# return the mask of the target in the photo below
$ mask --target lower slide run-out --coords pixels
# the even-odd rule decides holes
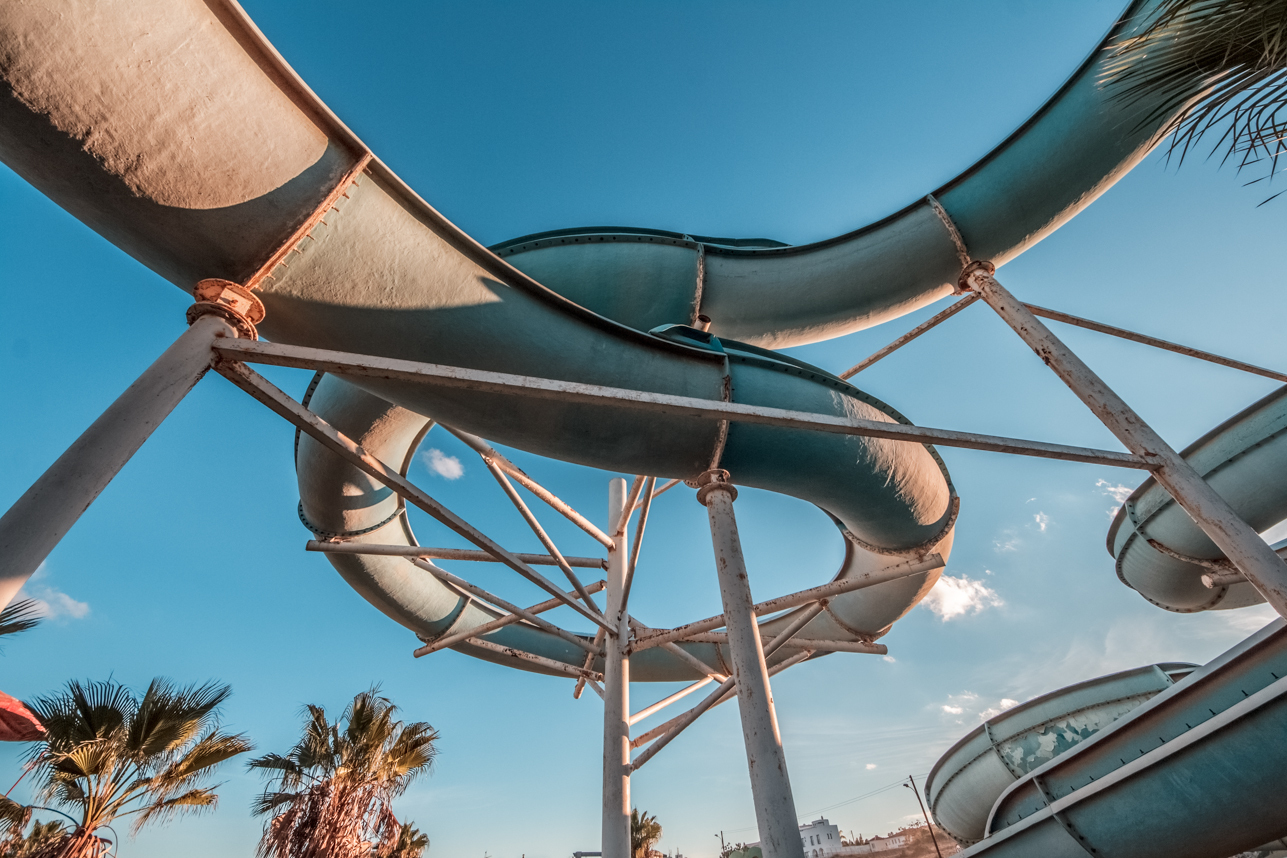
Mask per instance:
[[[1255,635],[1127,713],[1067,751],[1023,775],[1000,792],[987,820],[984,839],[961,854],[965,858],[1087,858],[1225,858],[1246,851],[1284,848],[1287,825],[1281,777],[1287,766],[1287,624],[1278,619]],[[1066,717],[1075,716],[1076,692],[1085,685],[1068,689]],[[950,766],[960,744],[935,769]],[[1042,699],[1058,703],[1063,691]]]

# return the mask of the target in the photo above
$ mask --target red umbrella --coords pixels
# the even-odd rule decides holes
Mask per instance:
[[[0,691],[0,741],[34,741],[43,738],[45,731],[36,716],[31,712],[18,700]]]

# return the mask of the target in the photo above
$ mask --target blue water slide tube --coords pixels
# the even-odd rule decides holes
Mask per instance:
[[[895,410],[826,373],[756,347],[822,340],[896,316],[946,295],[959,265],[947,227],[925,200],[859,232],[800,248],[761,248],[680,238],[665,246],[702,263],[700,301],[675,301],[697,287],[659,274],[652,288],[664,309],[623,307],[645,262],[576,262],[601,245],[663,246],[660,241],[618,241],[602,234],[540,247],[484,249],[424,202],[365,148],[298,78],[236,4],[227,0],[151,0],[95,6],[16,0],[0,8],[0,159],[56,202],[183,290],[208,277],[254,283],[268,311],[260,331],[279,342],[652,391],[891,421],[905,420]],[[826,510],[855,544],[883,558],[947,551],[956,499],[943,465],[931,447],[737,424],[724,436],[718,423],[694,418],[641,418],[637,411],[441,389],[432,384],[366,379],[317,388],[314,405],[359,439],[386,431],[393,462],[421,414],[503,444],[573,462],[628,472],[689,477],[718,462],[740,483],[798,496]],[[1097,51],[1044,108],[989,156],[936,194],[976,256],[1004,263],[1076,213],[1144,156],[1158,128],[1139,124],[1145,104],[1126,109],[1099,88],[1100,56]],[[469,626],[458,599],[443,600],[437,581],[406,566],[386,575],[386,560],[335,560],[368,599],[424,636]],[[324,531],[338,521],[378,523],[385,489],[345,493],[360,485],[303,442],[298,455],[304,514]],[[873,588],[850,602],[851,615],[819,618],[850,637],[880,634],[932,586],[936,572]],[[711,338],[684,327],[698,310],[714,319]],[[852,550],[841,576],[867,562]],[[1133,3],[1127,21],[1146,7]]]
[[[1032,699],[985,720],[944,754],[929,773],[925,787],[929,809],[936,823],[961,844],[972,844],[985,838],[990,811],[1001,794],[1019,779],[1090,737],[1192,672],[1197,665],[1182,663],[1165,663],[1142,667],[1082,682]]]
[[[1021,777],[1003,791],[989,814],[985,839],[961,853],[962,858],[1003,858],[1040,855],[1044,858],[1222,858],[1248,850],[1282,848],[1287,826],[1283,792],[1283,772],[1287,770],[1287,683],[1287,623],[1280,619],[1067,751]]]
[[[1185,612],[1243,607],[1265,601],[1249,582],[1240,579],[1222,553],[1151,476],[1128,497],[1116,514],[1108,533],[1108,550],[1115,559],[1118,577],[1149,601],[1170,611]],[[1181,453],[1251,526],[1262,532],[1287,517],[1287,399],[1287,386],[1266,396],[1204,435]],[[1208,588],[1202,579],[1213,574],[1232,576],[1234,580]],[[1280,551],[1287,543],[1274,546]]]

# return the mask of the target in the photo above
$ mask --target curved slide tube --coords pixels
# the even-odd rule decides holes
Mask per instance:
[[[1118,577],[1149,601],[1168,610],[1183,612],[1244,607],[1265,601],[1252,585],[1243,580],[1208,588],[1202,582],[1203,575],[1235,573],[1220,551],[1154,479],[1149,478],[1127,498],[1115,517],[1108,534],[1108,550],[1115,558]],[[1287,386],[1261,399],[1203,436],[1181,453],[1251,526],[1262,532],[1287,517],[1287,415]]]
[[[1281,740],[1287,729],[1287,623],[1278,619],[1253,636],[1058,757],[1027,774],[1004,791],[990,813],[986,839],[960,854],[964,858],[1028,858],[1037,854],[1047,858],[1223,858],[1245,850],[1281,848],[1287,832],[1287,816],[1283,813],[1282,772],[1287,769],[1287,744]]]
[[[568,229],[526,236],[492,247],[507,262],[581,305],[640,330],[677,322],[695,324],[699,314],[709,318],[717,335],[778,349],[828,339],[870,327],[926,305],[953,292],[962,265],[929,198],[923,198],[888,217],[850,233],[811,244],[790,247],[771,240],[712,238],[665,231],[615,227]],[[1126,105],[1111,98],[1102,87],[1104,47],[1157,5],[1153,2],[1134,2],[1081,66],[1040,110],[988,155],[932,194],[947,212],[973,257],[1002,265],[1044,238],[1098,197],[1144,157],[1156,142],[1156,131],[1171,117],[1142,121],[1153,105],[1142,102]]]
[[[300,437],[297,456],[303,519],[320,536],[356,543],[410,545],[417,543],[395,494],[309,438]],[[327,555],[345,580],[376,607],[426,640],[478,627],[500,615],[476,602],[464,600],[404,557],[368,555]],[[327,375],[316,385],[309,407],[384,462],[406,468],[432,420],[391,404],[340,379]],[[941,571],[934,570],[830,598],[824,610],[792,639],[802,645],[809,640],[871,640],[881,635],[933,585]],[[485,641],[578,667],[585,661],[584,651],[563,639],[523,622],[486,634]],[[650,647],[631,656],[631,681],[676,681],[700,678],[692,666],[665,649]],[[886,557],[859,550],[847,539],[847,554],[837,579],[862,574],[906,558]],[[725,645],[684,642],[678,645],[705,663],[728,674],[732,660]],[[553,672],[464,643],[452,647],[477,657],[540,672]],[[791,623],[803,608],[761,623],[761,634],[771,637]],[[951,528],[931,548],[945,557],[951,551]],[[786,660],[800,650],[782,648],[770,659],[770,665]],[[601,672],[601,657],[590,666]]]
[[[937,824],[965,846],[985,838],[990,810],[1004,790],[1019,779],[1090,737],[1192,672],[1197,666],[1180,662],[1146,666],[1078,683],[1013,707],[983,722],[943,755],[930,772],[925,787],[929,809]]]
[[[619,271],[602,269],[592,291],[551,269],[558,294],[467,237],[400,182],[310,93],[232,0],[152,0],[87,8],[14,0],[1,9],[0,159],[98,232],[185,290],[202,278],[224,278],[256,287],[268,311],[262,333],[287,343],[666,393],[896,421],[898,413],[820,370],[680,327],[658,337],[643,332],[655,319],[682,326],[694,313],[627,313],[600,296],[634,291]],[[952,487],[933,449],[904,443],[735,424],[726,433],[706,420],[645,418],[630,410],[444,390],[433,385],[363,379],[360,387],[391,405],[515,447],[592,467],[690,477],[718,462],[738,483],[796,495],[827,510],[856,542],[879,553],[915,555],[947,538],[955,509]],[[804,248],[756,251],[690,242],[705,271],[699,309],[716,317],[715,331],[778,346],[838,335],[914,309],[946,294],[958,266],[947,228],[925,202],[862,231]],[[976,256],[1004,262],[1064,222],[1145,155],[1155,135],[1097,88],[1098,60],[1093,57],[1026,126],[938,195]],[[391,585],[373,571],[364,592],[385,610],[431,635],[462,610]],[[849,634],[879,634],[933,584],[933,573],[866,593]],[[300,448],[306,512],[319,527],[331,515],[351,518],[364,498],[341,493],[343,480],[314,479],[307,443]],[[372,405],[369,424],[348,426],[356,437],[391,429]],[[579,254],[598,245],[569,240]]]

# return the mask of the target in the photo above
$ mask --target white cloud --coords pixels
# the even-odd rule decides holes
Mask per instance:
[[[959,577],[942,576],[922,603],[945,622],[954,618],[968,614],[976,614],[990,607],[999,607],[1005,604],[997,593],[982,582],[965,576]]]
[[[463,466],[458,458],[444,454],[440,449],[430,448],[422,457],[426,465],[431,471],[448,480],[456,480],[463,476],[464,470]]]
[[[865,769],[869,771],[877,769],[877,764],[871,763],[865,764]]]
[[[896,659],[892,656],[886,655],[882,657],[883,661],[891,664],[896,662]]]
[[[1041,532],[1045,532],[1050,521],[1049,516],[1043,512],[1040,512],[1034,515],[1034,520],[1038,526]]]
[[[1099,478],[1096,482],[1096,486],[1101,489],[1101,493],[1111,497],[1117,502],[1117,506],[1112,507],[1108,512],[1110,518],[1114,517],[1121,506],[1127,499],[1134,490],[1128,486],[1120,484],[1113,484]]]
[[[1002,698],[996,706],[990,707],[979,713],[980,720],[988,720],[1017,705],[1019,701],[1009,698]]]
[[[43,584],[32,584],[48,577],[48,569],[43,561],[17,595],[16,599],[31,599],[35,604],[36,613],[42,618],[51,619],[66,617],[74,619],[81,619],[88,615],[91,609],[88,603],[79,601],[53,587]]]
[[[957,694],[949,695],[946,703],[939,706],[940,712],[954,724],[965,724],[974,716],[980,721],[988,720],[1017,705],[1019,701],[1009,698],[1002,698],[990,704],[974,692],[966,691]]]
[[[38,614],[45,618],[69,617],[75,619],[81,619],[88,615],[91,607],[85,602],[77,601],[63,592],[47,587],[33,588],[29,595],[24,591],[23,596],[34,600]]]

